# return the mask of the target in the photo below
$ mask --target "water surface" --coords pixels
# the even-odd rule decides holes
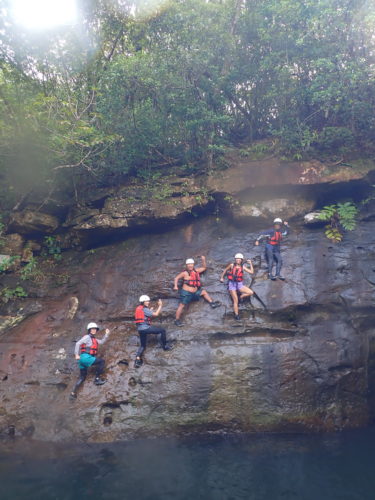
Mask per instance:
[[[310,500],[373,500],[375,496],[375,428],[365,430],[325,435],[264,435],[200,436],[183,440],[173,439],[142,440],[126,443],[62,446],[23,444],[1,445],[0,470],[1,500],[26,499],[30,500],[117,499],[157,500],[166,499],[183,500],[187,499]]]

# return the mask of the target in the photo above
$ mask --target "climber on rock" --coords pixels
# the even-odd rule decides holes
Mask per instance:
[[[207,269],[205,256],[201,256],[202,263],[201,267],[195,268],[195,264],[194,259],[190,258],[186,260],[186,269],[177,275],[174,280],[174,290],[178,290],[178,284],[179,280],[183,280],[182,288],[180,290],[180,302],[176,312],[175,323],[178,327],[184,325],[180,320],[184,307],[192,301],[198,301],[201,296],[209,303],[212,308],[216,308],[222,304],[218,301],[214,301],[210,296],[206,290],[201,287],[200,275]]]
[[[273,222],[274,225],[272,229],[267,230],[260,233],[255,242],[255,245],[258,246],[260,242],[265,239],[266,240],[265,249],[265,257],[268,267],[268,279],[274,280],[277,278],[284,281],[286,279],[280,274],[282,266],[282,259],[280,249],[280,245],[283,237],[287,235],[289,231],[288,222],[284,221],[284,224],[281,218],[275,218]],[[276,274],[272,275],[273,263],[276,262]],[[282,229],[282,225],[286,226]]]
[[[140,304],[135,308],[135,321],[140,338],[140,346],[136,354],[135,364],[135,368],[139,368],[143,364],[142,355],[147,345],[147,336],[150,334],[160,334],[161,347],[166,351],[171,350],[171,346],[167,344],[166,331],[164,328],[151,326],[151,321],[153,317],[158,317],[162,308],[162,300],[158,299],[158,306],[155,312],[150,306],[150,297],[146,295],[141,295],[139,299]]]
[[[244,271],[252,275],[254,271],[251,260],[248,260],[249,267],[244,265],[244,257],[242,253],[237,253],[234,258],[234,262],[228,265],[221,274],[220,281],[223,282],[226,274],[228,281],[228,290],[232,299],[233,303],[234,316],[236,320],[240,320],[238,305],[239,301],[243,300],[244,298],[252,296],[254,292],[243,284]]]
[[[96,368],[96,372],[94,382],[95,385],[101,385],[105,383],[105,379],[100,378],[104,371],[105,363],[104,359],[97,357],[99,343],[104,345],[110,334],[109,328],[105,330],[105,336],[101,339],[97,339],[96,335],[99,330],[99,326],[95,323],[91,322],[87,325],[87,334],[82,337],[75,345],[75,357],[78,362],[80,373],[80,377],[75,385],[73,390],[70,395],[72,399],[76,398],[78,389],[83,383],[87,376],[89,366],[93,366]]]

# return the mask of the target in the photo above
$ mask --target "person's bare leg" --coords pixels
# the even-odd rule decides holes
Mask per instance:
[[[212,298],[211,298],[206,290],[204,290],[201,292],[201,296],[208,302],[211,303],[213,302]]]
[[[251,289],[245,286],[243,286],[240,291],[240,298],[243,299],[247,297],[249,297],[253,295],[254,293]]]
[[[176,317],[175,315],[176,320],[179,320],[182,314],[183,310],[185,306],[184,304],[180,303],[176,311]]]
[[[233,303],[233,308],[234,314],[237,316],[239,314],[238,303],[238,298],[237,291],[230,290],[232,291],[228,292],[230,293]]]

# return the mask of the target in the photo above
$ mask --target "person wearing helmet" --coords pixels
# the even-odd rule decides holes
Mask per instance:
[[[243,284],[244,271],[252,275],[254,271],[251,260],[248,260],[249,267],[244,265],[244,257],[242,253],[237,253],[234,258],[234,262],[228,265],[221,274],[220,281],[224,283],[224,276],[226,275],[228,279],[228,290],[232,299],[233,303],[234,316],[236,320],[240,320],[238,305],[239,301],[254,294],[254,292]],[[241,297],[237,297],[239,293]]]
[[[99,343],[104,345],[110,334],[109,328],[105,330],[105,336],[101,339],[97,339],[96,335],[99,330],[99,326],[95,322],[90,322],[87,326],[87,334],[82,337],[75,345],[75,357],[78,362],[80,372],[80,376],[71,393],[71,398],[76,398],[78,389],[84,382],[87,376],[88,368],[93,365],[96,369],[96,372],[94,382],[95,385],[101,385],[106,382],[101,377],[104,371],[105,363],[104,359],[97,357]]]
[[[273,222],[273,228],[260,233],[255,242],[255,245],[258,246],[262,240],[266,240],[265,249],[265,258],[267,262],[268,270],[268,279],[274,280],[277,278],[284,281],[286,279],[280,274],[282,266],[282,259],[280,251],[280,245],[283,238],[288,234],[289,230],[288,222],[284,221],[284,223],[281,218],[275,218]],[[273,263],[276,262],[276,275],[272,274]],[[284,224],[284,228],[281,228]]]
[[[180,302],[177,309],[175,319],[175,324],[180,327],[183,324],[180,319],[185,306],[189,304],[192,301],[198,301],[202,297],[209,303],[212,308],[216,308],[222,304],[218,301],[214,301],[210,296],[206,290],[201,287],[200,275],[207,269],[205,256],[201,256],[202,264],[200,267],[195,268],[195,262],[193,258],[188,258],[185,263],[186,265],[186,269],[177,275],[174,280],[174,290],[178,290],[178,284],[179,280],[184,280],[180,292]]]
[[[171,349],[167,342],[166,335],[166,331],[164,328],[151,326],[151,321],[153,317],[158,317],[162,308],[162,300],[158,299],[158,306],[155,312],[150,306],[150,297],[146,295],[141,295],[139,299],[139,304],[135,310],[135,321],[140,338],[140,346],[136,354],[135,365],[134,363],[135,368],[139,368],[143,364],[142,355],[147,345],[147,336],[150,334],[160,334],[161,346],[165,352]]]

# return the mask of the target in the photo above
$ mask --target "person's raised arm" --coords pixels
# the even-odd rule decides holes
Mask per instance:
[[[152,316],[155,317],[159,316],[160,313],[162,308],[162,300],[160,299],[158,299],[158,306],[155,312],[154,310]]]
[[[172,289],[177,290],[178,290],[178,281],[183,278],[184,278],[185,274],[186,271],[184,271],[180,273],[174,278],[174,288]]]
[[[283,237],[284,236],[288,235],[290,229],[289,225],[287,221],[284,221],[285,228],[284,229],[282,232]]]
[[[201,257],[201,267],[200,267],[195,270],[199,273],[202,273],[206,271],[207,267],[206,262],[206,258],[203,254]]]
[[[110,334],[110,331],[107,327],[105,330],[105,337],[104,335],[103,339],[97,339],[98,343],[101,344],[105,343],[108,338]]]
[[[224,278],[229,269],[231,268],[233,264],[231,263],[229,264],[228,264],[224,270],[221,275],[220,280],[222,283],[224,280]]]
[[[243,265],[243,269],[250,274],[253,274],[254,272],[253,264],[252,263],[251,259],[249,259],[248,258],[247,263],[249,266],[250,267],[244,266]]]

